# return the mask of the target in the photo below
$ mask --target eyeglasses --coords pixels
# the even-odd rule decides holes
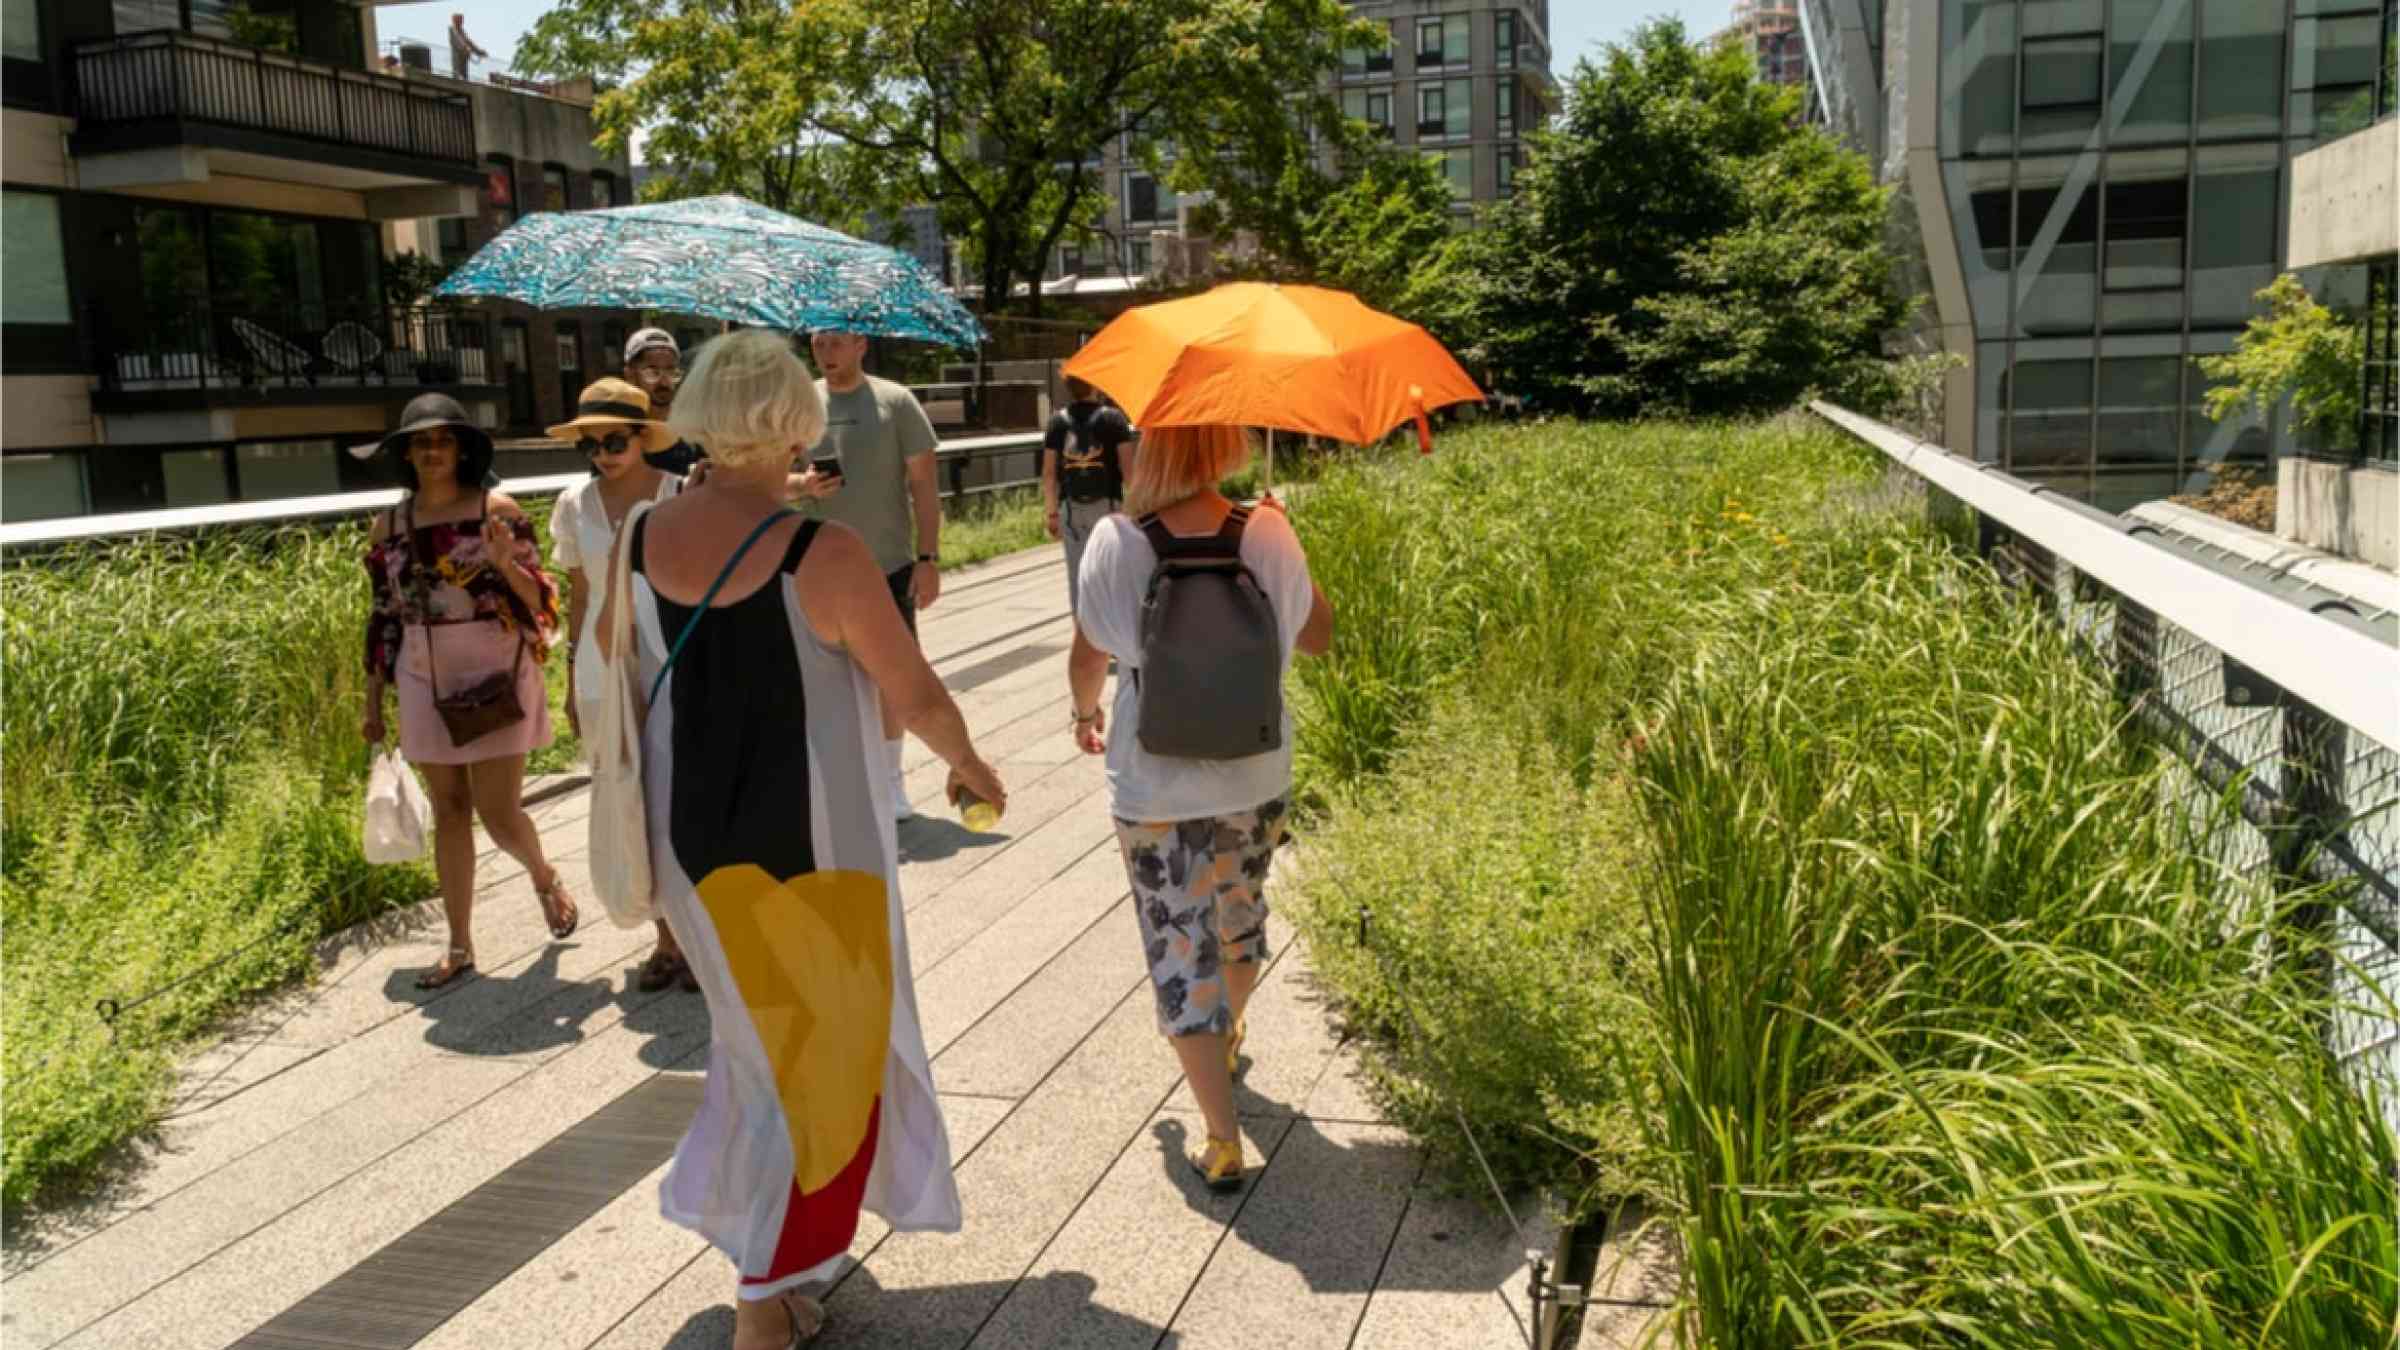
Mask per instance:
[[[604,453],[611,455],[624,453],[632,443],[630,437],[623,433],[611,433],[602,438],[582,437],[577,443],[577,449],[588,457],[595,457]]]
[[[673,383],[680,379],[680,372],[677,368],[671,367],[637,366],[634,370],[635,378],[644,383]]]

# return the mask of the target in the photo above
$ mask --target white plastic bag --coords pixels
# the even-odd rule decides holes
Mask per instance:
[[[415,775],[396,751],[380,750],[372,758],[364,815],[362,848],[365,860],[373,865],[411,862],[424,855],[428,806]]]
[[[635,687],[640,663],[634,648],[629,543],[636,523],[650,506],[643,502],[620,527],[610,560],[608,586],[600,621],[608,637],[602,648],[604,675],[597,725],[584,727],[591,754],[591,810],[588,818],[591,885],[617,927],[631,928],[650,922],[656,915],[644,796],[641,739],[644,709]]]

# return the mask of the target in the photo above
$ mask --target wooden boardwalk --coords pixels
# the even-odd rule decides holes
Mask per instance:
[[[1440,1194],[1420,1152],[1369,1101],[1286,925],[1254,1006],[1242,1103],[1255,1172],[1245,1191],[1217,1197],[1191,1183],[1179,1157],[1200,1119],[1155,1028],[1098,766],[1070,745],[1063,662],[1069,635],[1062,564],[1045,549],[953,575],[924,624],[924,645],[1012,790],[1003,833],[969,835],[940,804],[941,767],[911,741],[909,790],[925,816],[902,827],[904,889],[921,1014],[950,1129],[967,1224],[958,1236],[891,1235],[869,1219],[819,1345],[849,1347],[1505,1347],[1526,1344],[1524,1245],[1485,1206]],[[613,929],[587,897],[585,927],[566,943],[549,941],[522,870],[489,850],[482,860],[477,979],[428,995],[410,983],[443,941],[431,907],[384,919],[328,944],[321,980],[249,1017],[188,1064],[173,1115],[127,1176],[77,1207],[24,1218],[7,1235],[0,1341],[10,1349],[374,1345],[447,1349],[719,1347],[730,1340],[729,1266],[658,1214],[655,1195],[674,1116],[695,1095],[708,1031],[697,995],[631,991],[648,932]],[[554,862],[581,881],[586,801],[568,790],[534,808]],[[1631,1343],[1639,1313],[1596,1316],[1583,1345]]]

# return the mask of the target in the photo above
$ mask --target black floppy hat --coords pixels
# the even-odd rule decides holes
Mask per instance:
[[[412,399],[401,412],[399,424],[380,441],[381,452],[403,484],[413,491],[417,486],[415,469],[408,461],[406,453],[410,437],[417,432],[446,427],[452,431],[459,445],[458,482],[463,486],[489,485],[495,449],[489,433],[471,421],[462,406],[447,394],[429,392]]]

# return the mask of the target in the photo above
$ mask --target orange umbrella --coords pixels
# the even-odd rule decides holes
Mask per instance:
[[[1416,421],[1421,449],[1431,450],[1425,415],[1431,409],[1485,397],[1445,348],[1419,326],[1371,309],[1347,293],[1311,286],[1244,282],[1222,285],[1202,295],[1130,309],[1108,324],[1064,364],[1063,373],[1083,379],[1115,399],[1136,426],[1235,425],[1285,429],[1363,445],[1377,440],[1405,421]]]

